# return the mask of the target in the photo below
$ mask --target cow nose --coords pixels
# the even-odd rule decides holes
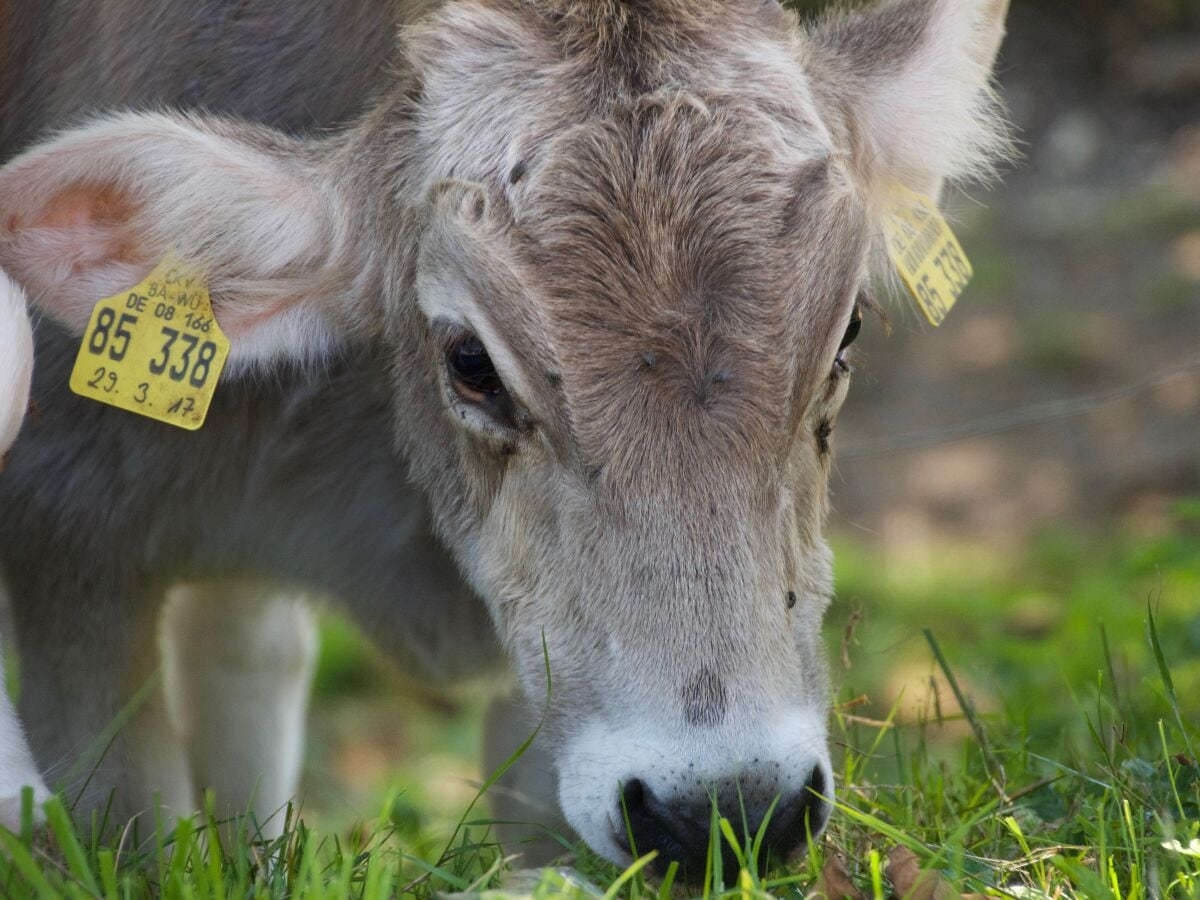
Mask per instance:
[[[654,850],[659,853],[652,865],[659,875],[664,875],[672,862],[678,862],[683,880],[694,882],[704,878],[709,856],[711,812],[711,799],[707,796],[700,802],[690,797],[682,800],[660,797],[641,779],[632,779],[623,786],[619,822],[622,830],[616,837],[619,845],[642,855]],[[815,837],[823,828],[830,814],[826,776],[820,766],[814,768],[803,790],[780,797],[771,814],[759,857],[759,865],[781,863],[802,848],[810,836]],[[739,792],[736,781],[713,786],[721,815],[728,816],[739,834],[743,808],[745,809],[745,825],[751,836],[757,835],[774,798],[756,802]],[[724,872],[737,868],[738,862],[732,847],[718,834]]]

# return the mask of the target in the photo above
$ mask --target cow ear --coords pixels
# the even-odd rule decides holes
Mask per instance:
[[[916,191],[936,196],[944,179],[964,179],[989,175],[996,160],[1012,153],[1006,122],[992,85],[991,71],[1002,39],[1009,0],[887,0],[860,12],[834,14],[811,30],[812,70],[823,67],[830,77],[813,79],[815,84],[827,83],[833,96],[827,98],[847,116],[856,165],[874,187],[886,194],[890,182],[899,182]]]
[[[158,114],[121,114],[74,129],[22,155],[0,170],[0,264],[27,290],[31,303],[76,332],[83,331],[95,302],[138,284],[168,254],[195,268],[207,278],[216,316],[232,343],[231,359],[244,361],[319,355],[339,339],[340,297],[347,289],[346,239],[338,191],[324,172],[317,143],[294,140],[266,129],[212,119]]]

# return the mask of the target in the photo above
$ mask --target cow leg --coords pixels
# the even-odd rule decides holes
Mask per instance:
[[[169,829],[175,816],[192,812],[193,804],[182,748],[168,718],[161,685],[155,641],[155,603],[111,602],[68,590],[56,593],[15,576],[12,585],[21,664],[20,708],[35,759],[46,780],[57,790],[85,827],[95,813],[103,817],[108,828],[120,828],[136,816],[138,835],[148,836],[159,820]]]
[[[504,823],[496,826],[496,834],[506,853],[520,854],[522,866],[544,866],[567,851],[567,847],[550,835],[556,834],[571,840],[575,838],[559,807],[557,778],[552,760],[539,737],[492,788],[488,795],[494,818]],[[489,708],[484,727],[484,747],[485,775],[492,775],[530,737],[536,726],[524,701],[515,695],[494,700]]]
[[[282,597],[265,585],[253,582],[225,582],[174,588],[164,615],[162,635],[167,688],[172,714],[183,740],[197,797],[210,788],[215,794],[217,816],[222,819],[247,814],[265,837],[281,834],[287,804],[295,797],[302,765],[306,714],[317,649],[315,625],[309,608],[297,598]]]

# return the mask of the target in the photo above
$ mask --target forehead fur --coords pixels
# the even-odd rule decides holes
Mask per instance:
[[[773,3],[682,0],[456,0],[405,33],[404,57],[410,61],[419,87],[418,143],[437,161],[428,178],[454,177],[498,184],[514,166],[534,163],[542,145],[568,127],[607,116],[613,107],[661,90],[691,91],[706,97],[728,95],[762,112],[771,129],[802,156],[832,145],[799,59],[803,56],[801,33],[794,21]]]
[[[562,60],[574,60],[590,69],[607,91],[652,89],[666,80],[677,80],[685,70],[680,67],[681,57],[693,54],[714,55],[739,47],[752,48],[764,37],[788,41],[795,36],[795,20],[775,3],[756,0],[451,0],[439,14],[410,32],[420,44],[431,32],[455,33],[454,43],[461,47],[460,39],[473,32],[481,46],[497,50],[512,45],[513,26],[522,32],[521,43],[537,40],[554,56]],[[747,67],[761,67],[764,61],[745,53]],[[484,32],[489,27],[493,33],[489,42]]]
[[[703,448],[716,466],[779,460],[780,442],[789,439],[797,410],[810,395],[815,377],[833,364],[821,346],[838,326],[861,267],[860,217],[836,161],[827,155],[799,160],[779,147],[766,120],[750,107],[704,100],[689,94],[664,93],[640,98],[600,121],[573,129],[550,147],[513,210],[531,289],[545,302],[545,337],[557,359],[579,447],[594,466],[614,463],[616,472],[653,474],[679,448]],[[658,435],[674,439],[664,447]]]
[[[564,56],[577,58],[603,75],[598,89],[610,92],[653,90],[667,82],[684,80],[689,73],[681,65],[681,56],[695,54],[718,58],[736,48],[760,48],[764,36],[776,39],[789,34],[790,19],[776,3],[757,0],[580,0],[516,0],[509,5],[535,15],[548,39]],[[741,52],[724,61],[726,65],[756,64]]]

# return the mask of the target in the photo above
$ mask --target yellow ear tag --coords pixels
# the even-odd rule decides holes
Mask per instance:
[[[229,343],[217,324],[204,278],[170,257],[151,272],[144,281],[120,295],[99,300],[92,313],[70,379],[70,389],[82,396],[191,431],[202,427],[229,351]]]
[[[889,255],[907,289],[930,324],[940,326],[974,274],[973,269],[956,237],[932,200],[901,186],[897,186],[897,200],[884,218],[884,232]]]

